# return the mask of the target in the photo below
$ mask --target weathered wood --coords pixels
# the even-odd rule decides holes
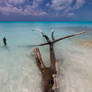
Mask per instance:
[[[45,67],[45,65],[43,63],[40,53],[39,49],[37,48],[34,49],[35,55],[37,62],[37,64],[42,74],[44,89],[43,87],[43,92],[55,92],[55,91],[57,87],[56,88],[57,83],[56,78],[57,80],[56,76],[57,77],[56,65],[56,61],[54,53],[53,44],[53,42],[52,44],[48,36],[43,33],[42,32],[42,36],[45,37],[45,38],[49,44],[50,46],[50,57],[51,65],[48,69],[48,67]]]
[[[35,48],[34,50],[35,54],[36,62],[37,60],[37,65],[40,70],[42,74],[42,80],[43,84],[42,82],[43,86],[43,92],[55,92],[55,91],[57,87],[57,80],[56,76],[57,78],[56,69],[54,71],[54,66],[53,68],[51,67],[46,67],[43,62],[41,57],[40,52],[38,48]]]
[[[51,43],[55,43],[61,40],[62,40],[73,37],[74,36],[81,35],[79,34],[84,34],[85,32],[84,30],[83,32],[77,33],[63,37],[57,39],[49,42],[44,43],[37,45],[32,45],[35,46],[42,46],[49,45]],[[53,38],[52,37],[52,39],[53,39]],[[55,38],[54,37],[54,39],[55,39]]]
[[[54,35],[55,30],[54,32],[53,30],[51,35],[53,42],[55,40]]]
[[[65,40],[64,39],[72,37],[78,35],[85,33],[85,31],[82,32],[78,33],[77,33],[70,35],[60,38],[54,41],[53,42],[53,43],[57,42],[61,40]]]
[[[54,36],[54,32],[53,31],[51,36],[53,41],[50,40],[49,37],[42,32],[41,31],[42,36],[47,40],[47,43],[41,44],[36,46],[40,46],[49,45],[50,53],[50,59],[51,63],[50,67],[47,67],[45,66],[41,57],[39,49],[37,48],[34,49],[36,61],[37,61],[38,68],[39,68],[42,74],[42,77],[43,81],[42,79],[43,83],[43,92],[56,92],[58,82],[57,81],[57,64],[54,51],[54,43],[64,39],[69,38],[73,36],[79,35],[84,33],[86,32],[82,32],[75,34],[74,34],[60,38],[55,40]]]
[[[39,49],[37,48],[34,49],[35,54],[36,62],[37,60],[37,65],[41,72],[44,72],[45,68],[46,68],[42,60]]]

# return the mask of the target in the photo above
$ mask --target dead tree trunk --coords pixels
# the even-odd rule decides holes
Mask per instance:
[[[57,88],[58,88],[57,85],[57,67],[56,66],[57,64],[54,51],[54,43],[64,39],[69,38],[73,36],[79,35],[84,33],[86,32],[82,32],[75,34],[74,34],[64,37],[60,38],[55,40],[54,36],[54,32],[53,31],[51,36],[52,38],[52,42],[49,38],[49,37],[42,32],[41,31],[43,38],[44,36],[47,41],[48,42],[43,44],[37,45],[35,46],[40,46],[49,45],[50,51],[50,59],[51,63],[50,67],[47,67],[45,66],[41,57],[39,49],[37,48],[34,49],[36,61],[37,61],[37,65],[40,70],[42,74],[42,77],[43,81],[42,79],[43,83],[43,92],[56,92]]]

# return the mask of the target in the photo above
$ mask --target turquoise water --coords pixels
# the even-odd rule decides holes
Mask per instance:
[[[36,65],[36,62],[34,56],[33,49],[36,47],[31,47],[31,45],[33,45],[46,42],[38,31],[31,31],[34,29],[40,29],[44,32],[50,37],[51,33],[51,29],[54,28],[55,30],[55,38],[63,37],[64,36],[74,33],[80,32],[84,30],[86,30],[87,33],[82,35],[67,39],[59,42],[55,44],[54,49],[55,47],[55,52],[58,63],[60,68],[59,75],[60,92],[92,92],[92,44],[92,22],[0,22],[0,92],[42,92],[41,89],[41,75]],[[49,50],[48,46],[43,46],[45,47],[39,47],[41,51],[42,57],[46,65],[49,66]],[[3,45],[2,38],[5,36],[7,39],[7,47],[4,47]]]

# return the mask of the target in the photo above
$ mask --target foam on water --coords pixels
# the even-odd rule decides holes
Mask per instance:
[[[57,60],[59,64],[60,69],[59,76],[60,92],[92,92],[92,61],[92,48],[87,46],[86,48],[84,44],[80,44],[80,39],[81,41],[81,42],[85,43],[85,41],[92,40],[92,34],[91,32],[92,27],[92,23],[64,23],[42,22],[14,22],[9,22],[4,23],[0,23],[0,35],[1,33],[0,40],[0,92],[42,92],[41,89],[41,74],[36,65],[36,62],[33,53],[33,47],[29,46],[32,45],[42,43],[46,42],[45,41],[42,37],[39,32],[35,31],[32,31],[33,28],[38,28],[42,29],[50,38],[51,28],[55,28],[56,32],[55,31],[55,36],[56,38],[81,31],[84,29],[89,30],[90,28],[90,32],[89,32],[86,34],[72,38],[62,41],[61,41],[56,44],[55,45],[55,52]],[[46,65],[49,66],[50,61],[49,56],[49,50],[48,46],[44,46],[46,47],[39,47],[41,51],[42,57]],[[7,48],[3,47],[3,44],[2,39],[4,35],[7,39],[7,41],[8,45]],[[86,29],[85,27],[86,25]]]

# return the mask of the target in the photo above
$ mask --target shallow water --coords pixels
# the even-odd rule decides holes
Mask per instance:
[[[92,44],[92,23],[90,22],[42,22],[0,22],[0,92],[42,92],[41,89],[41,74],[36,65],[36,62],[34,56],[33,49],[36,47],[31,47],[31,45],[42,43],[46,42],[45,41],[45,39],[43,39],[39,32],[35,31],[31,31],[33,30],[31,29],[38,28],[42,29],[50,38],[51,31],[51,27],[55,29],[55,38],[66,36],[66,35],[82,31],[82,30],[86,30],[87,32],[86,34],[82,34],[82,35],[67,39],[59,42],[55,44],[54,49],[55,47],[55,52],[57,60],[59,64],[60,69],[59,70],[59,76],[60,92],[92,92]],[[48,67],[50,63],[49,60],[49,47],[47,46],[43,46],[45,47],[39,47],[41,51],[41,54],[45,64],[46,64]],[[3,45],[2,38],[5,36],[7,38],[7,42],[8,46],[5,48]]]

